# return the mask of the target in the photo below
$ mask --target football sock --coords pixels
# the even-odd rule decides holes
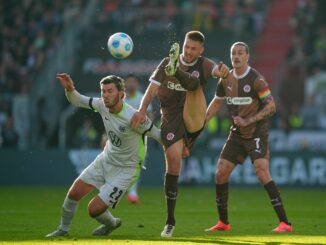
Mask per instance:
[[[176,203],[178,187],[177,185],[178,179],[179,176],[171,175],[167,173],[166,172],[165,179],[164,187],[165,189],[165,193],[167,208],[168,216],[166,222],[166,224],[175,225],[175,221],[174,212]]]
[[[107,225],[116,225],[116,220],[111,213],[108,210],[104,212],[103,213],[96,217],[95,218],[99,223]]]
[[[139,177],[130,188],[128,191],[128,194],[134,195],[138,195],[137,192],[138,187]]]
[[[228,221],[228,212],[227,208],[228,198],[228,183],[224,183],[226,184],[216,184],[216,202],[217,208],[219,215],[219,219],[225,224],[229,224]]]
[[[282,201],[281,196],[280,198],[280,193],[274,181],[271,181],[264,185],[264,186],[270,198],[271,202],[272,205],[280,221],[280,222],[284,222],[288,224],[289,224],[285,211]]]
[[[59,228],[60,230],[69,231],[69,229],[71,222],[78,207],[78,201],[73,200],[68,197],[66,197],[63,203],[61,217],[61,222],[59,226]]]
[[[196,90],[199,86],[200,82],[199,78],[196,77],[187,72],[185,72],[181,70],[178,68],[176,72],[175,76],[179,81],[183,88],[187,90],[192,91]]]

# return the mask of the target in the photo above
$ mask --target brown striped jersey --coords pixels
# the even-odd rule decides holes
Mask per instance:
[[[272,96],[268,84],[263,76],[256,70],[249,66],[243,75],[239,76],[236,75],[234,70],[230,71],[226,79],[220,79],[217,85],[216,92],[216,99],[226,99],[227,107],[231,117],[239,116],[245,119],[253,116],[262,109],[264,105]],[[264,135],[268,135],[268,129],[269,127],[267,118],[244,127],[240,127],[233,124],[230,129],[233,133],[237,134],[246,139],[253,138]]]

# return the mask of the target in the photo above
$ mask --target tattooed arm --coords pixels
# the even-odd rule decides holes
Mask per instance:
[[[240,126],[247,126],[250,124],[255,123],[261,120],[265,119],[269,117],[276,112],[276,108],[274,100],[268,85],[264,78],[263,77],[259,77],[255,82],[255,89],[260,100],[264,105],[263,109],[258,112],[254,115],[245,119],[238,116],[234,117],[233,118],[235,125]]]
[[[266,102],[266,103],[262,110],[255,114],[255,115],[248,118],[244,119],[238,116],[234,117],[233,116],[234,123],[238,126],[247,126],[250,124],[255,123],[259,121],[267,118],[271,116],[276,112],[276,108],[275,103],[273,97],[270,97]]]
[[[274,114],[276,112],[276,108],[274,100],[271,96],[266,102],[266,103],[262,110],[255,114],[255,115],[245,119],[241,118],[243,117],[237,116],[233,117],[233,118],[235,125],[244,127],[249,125],[250,124],[255,123],[259,121],[267,118]]]

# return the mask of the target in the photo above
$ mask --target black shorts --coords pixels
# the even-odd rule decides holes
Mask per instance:
[[[259,136],[254,138],[245,139],[238,135],[231,132],[226,142],[223,147],[220,157],[229,161],[235,164],[242,164],[248,155],[250,156],[252,163],[257,159],[263,158],[269,160],[269,154],[268,135]]]
[[[185,144],[189,150],[192,148],[196,140],[200,134],[204,129],[205,122],[203,126],[203,127],[197,131],[192,133],[188,132],[186,132],[185,143]]]

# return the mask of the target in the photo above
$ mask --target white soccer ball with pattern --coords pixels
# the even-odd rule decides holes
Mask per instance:
[[[110,36],[108,40],[107,45],[108,49],[112,56],[119,59],[123,59],[127,57],[132,53],[133,49],[133,42],[131,38],[128,34],[122,32],[118,32]]]

